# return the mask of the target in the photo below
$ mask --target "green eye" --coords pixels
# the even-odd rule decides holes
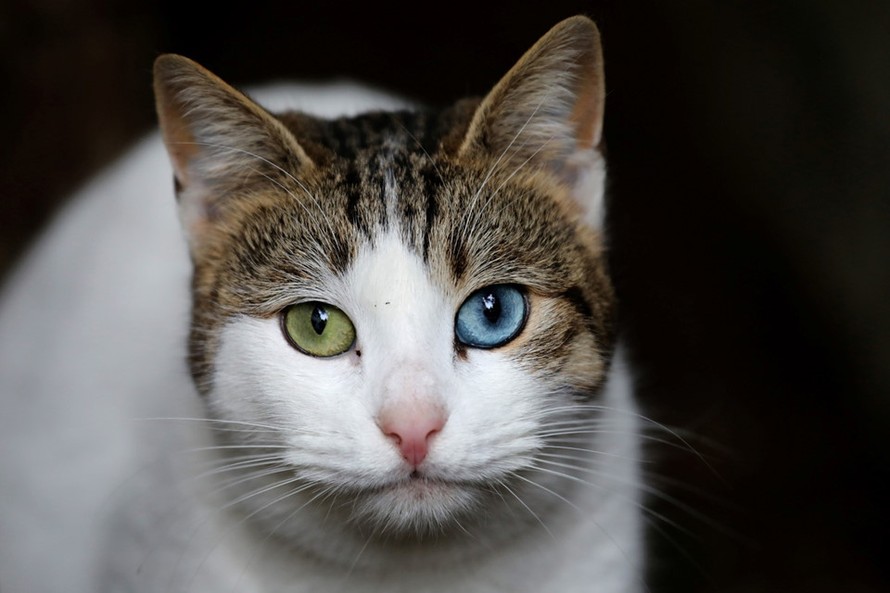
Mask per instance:
[[[293,305],[284,311],[282,321],[284,333],[291,345],[304,353],[318,357],[331,357],[349,350],[355,341],[355,328],[345,313],[332,305],[314,301]]]

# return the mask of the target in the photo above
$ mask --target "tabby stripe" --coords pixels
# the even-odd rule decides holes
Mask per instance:
[[[354,137],[354,133],[350,128],[347,120],[341,119],[332,122],[328,128],[330,132],[329,137],[333,144],[332,149],[335,153],[340,153],[342,154],[347,152],[346,148],[351,148],[354,153],[354,147],[350,145]]]
[[[468,256],[465,244],[458,230],[452,230],[448,242],[448,251],[449,261],[455,281],[460,282],[466,272],[468,263],[467,260]]]
[[[423,194],[426,198],[426,203],[425,220],[423,232],[423,245],[422,249],[423,259],[425,262],[429,262],[429,252],[432,229],[436,221],[439,207],[436,192],[438,185],[438,174],[432,162],[420,170]]]
[[[370,236],[370,230],[367,226],[360,207],[362,180],[360,171],[353,163],[347,166],[342,182],[344,191],[346,198],[346,203],[345,212],[347,221],[355,228],[367,236]]]
[[[563,292],[560,296],[571,304],[578,314],[580,315],[590,324],[594,323],[593,314],[593,310],[591,304],[585,296],[582,290],[578,286],[574,286]]]

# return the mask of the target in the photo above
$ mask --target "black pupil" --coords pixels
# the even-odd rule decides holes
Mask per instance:
[[[491,293],[482,296],[483,312],[487,320],[492,324],[497,322],[501,315],[501,305],[495,294]]]
[[[315,306],[311,316],[311,324],[315,332],[320,335],[324,332],[328,319],[328,312],[321,306]]]

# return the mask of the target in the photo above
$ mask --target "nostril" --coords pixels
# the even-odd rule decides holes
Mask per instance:
[[[419,465],[428,455],[430,439],[442,430],[446,421],[446,416],[440,408],[429,406],[420,408],[416,406],[408,408],[399,406],[385,409],[381,414],[378,420],[378,424],[383,434],[392,440],[408,463],[415,467]]]

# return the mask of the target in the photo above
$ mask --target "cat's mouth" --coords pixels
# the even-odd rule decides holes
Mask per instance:
[[[374,493],[380,495],[392,494],[403,495],[412,495],[416,497],[433,496],[440,495],[455,489],[460,490],[466,486],[459,482],[433,477],[416,470],[402,478],[396,479],[375,489]]]
[[[411,488],[419,491],[426,490],[461,487],[461,483],[431,477],[422,473],[417,471],[413,471],[404,479],[393,483],[390,487],[403,488]]]
[[[363,523],[369,523],[384,531],[392,533],[427,533],[440,532],[479,504],[480,485],[425,476],[422,472],[415,471],[400,479],[363,491],[353,507],[355,519]]]

